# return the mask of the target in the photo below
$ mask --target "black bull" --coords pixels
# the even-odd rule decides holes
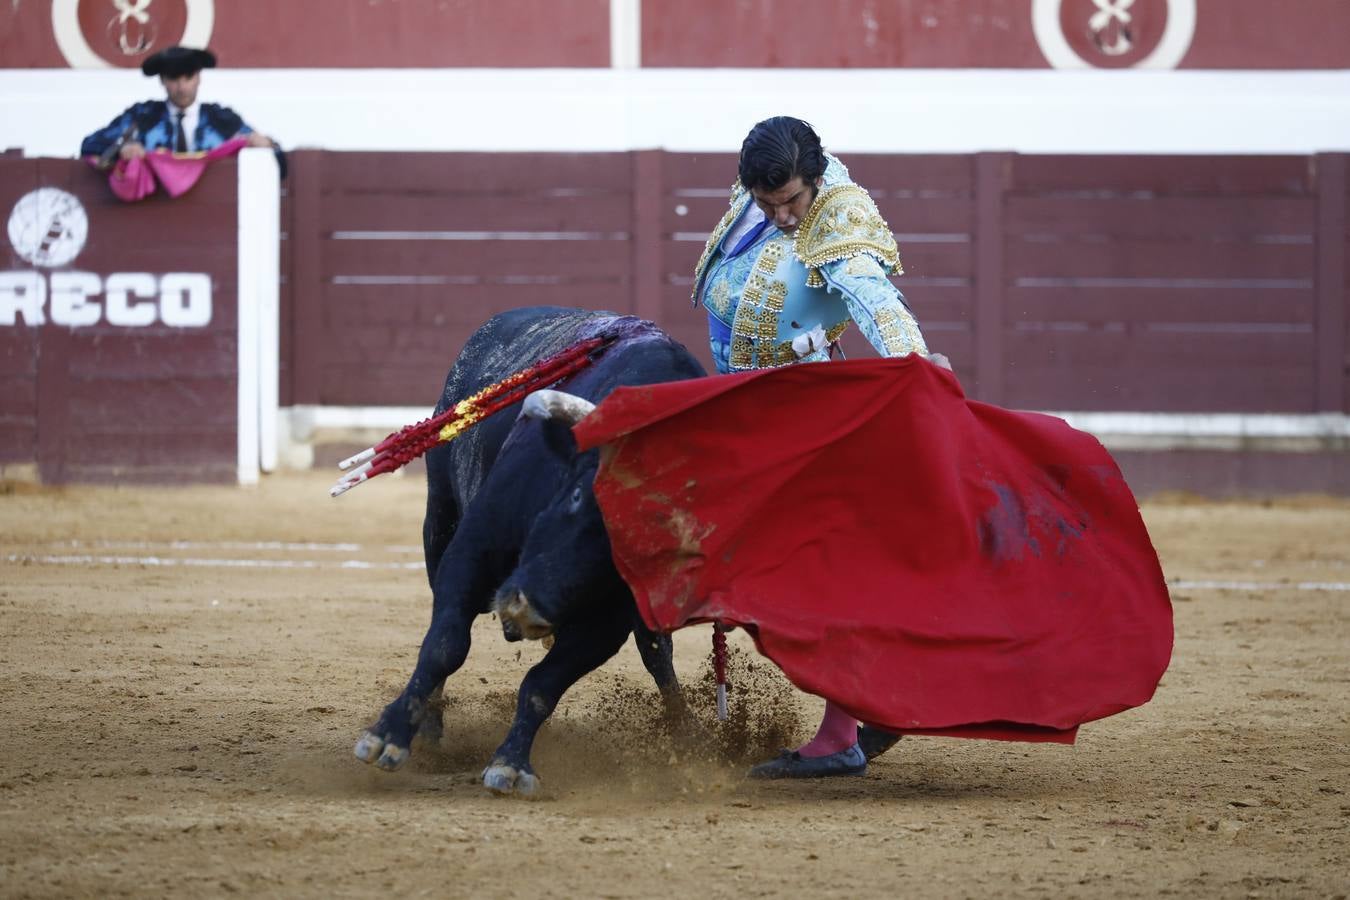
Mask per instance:
[[[683,710],[668,636],[651,633],[638,615],[631,592],[616,571],[600,511],[592,493],[599,452],[577,453],[567,421],[521,417],[519,405],[501,412],[427,453],[428,497],[423,536],[427,571],[434,598],[432,619],[408,685],[355,744],[356,757],[391,771],[408,758],[414,733],[440,734],[437,698],[445,680],[463,664],[470,646],[470,628],[476,616],[496,609],[508,641],[553,635],[554,644],[521,682],[513,725],[483,774],[484,785],[497,792],[529,794],[538,786],[529,758],[536,733],[569,686],[613,656],[631,634],[669,709]],[[620,338],[597,360],[565,385],[567,392],[596,403],[620,385],[641,385],[703,376],[703,369],[687,350],[650,324],[633,318],[558,308],[530,308],[496,315],[470,337],[449,374],[436,412],[571,344],[602,333],[617,332]]]

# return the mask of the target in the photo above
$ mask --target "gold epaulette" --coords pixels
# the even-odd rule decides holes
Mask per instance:
[[[798,227],[794,241],[794,252],[808,270],[807,286],[823,287],[825,283],[818,268],[828,263],[857,256],[865,253],[876,257],[884,266],[888,274],[898,275],[903,273],[894,236],[867,192],[855,184],[845,183],[822,189]]]

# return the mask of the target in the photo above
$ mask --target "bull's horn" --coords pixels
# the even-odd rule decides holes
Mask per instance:
[[[595,409],[595,404],[578,396],[557,390],[543,389],[532,392],[526,398],[523,405],[522,414],[530,418],[560,420],[574,426]]]

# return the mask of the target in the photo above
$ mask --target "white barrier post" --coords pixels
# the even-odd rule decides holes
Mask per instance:
[[[248,148],[239,153],[238,178],[238,479],[240,484],[255,484],[261,471],[272,472],[277,466],[279,407],[279,273],[280,201],[279,171],[273,151],[263,148]]]

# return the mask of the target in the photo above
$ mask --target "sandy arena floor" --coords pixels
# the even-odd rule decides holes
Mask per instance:
[[[451,680],[446,737],[390,776],[353,759],[352,742],[408,677],[430,610],[418,545],[424,489],[420,478],[385,478],[332,502],[326,474],[270,477],[259,489],[49,489],[0,484],[0,715],[12,746],[0,762],[0,896],[284,896],[587,897],[1196,897],[1346,897],[1350,876],[1350,503],[1323,499],[1240,505],[1177,500],[1147,504],[1144,512],[1174,590],[1176,655],[1155,700],[1143,708],[1083,728],[1076,747],[909,738],[858,779],[762,784],[741,780],[744,763],[807,731],[819,710],[738,642],[734,765],[685,758],[659,730],[654,691],[631,644],[567,696],[535,747],[545,795],[536,802],[491,797],[479,785],[479,772],[507,727],[516,685],[541,648],[505,644],[494,621],[481,619],[468,665]],[[700,710],[710,711],[707,629],[677,634],[677,665]]]

